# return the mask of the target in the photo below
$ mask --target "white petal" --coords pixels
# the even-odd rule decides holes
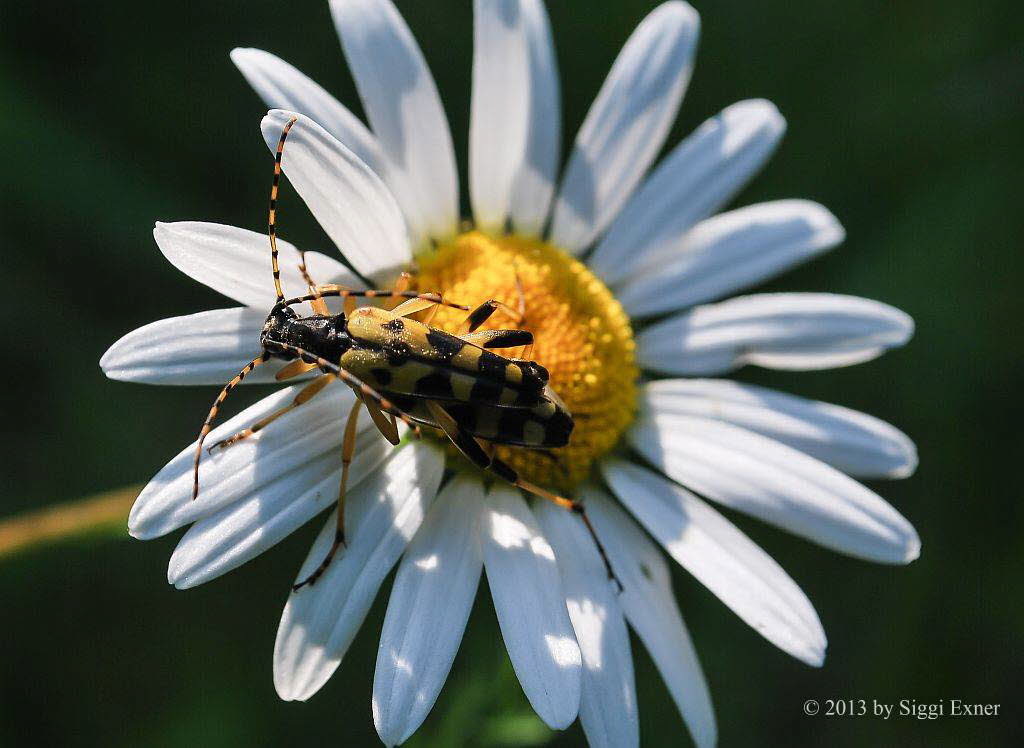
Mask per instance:
[[[918,462],[916,449],[909,437],[891,425],[869,415],[836,405],[797,397],[761,387],[725,380],[689,379],[653,381],[644,387],[640,403],[648,412],[698,416],[725,421],[765,435],[829,464],[851,475],[867,478],[902,478],[913,474]]]
[[[614,570],[623,586],[619,601],[628,620],[649,652],[665,683],[697,746],[712,746],[716,743],[717,731],[710,695],[696,652],[675,600],[668,567],[660,551],[624,512],[602,492],[586,486],[583,492],[585,504],[598,536],[605,547]]]
[[[670,478],[715,501],[747,513],[834,550],[872,561],[901,564],[910,562],[919,555],[920,542],[912,525],[875,493],[826,464],[771,439],[727,423],[705,418],[667,414],[641,417],[628,432],[628,438],[635,448]]]
[[[645,469],[621,460],[608,460],[602,466],[608,484],[626,507],[677,562],[691,573],[744,621],[777,647],[808,664],[820,667],[824,659],[826,638],[817,614],[804,593],[777,563],[731,523],[699,498],[677,485]]]
[[[549,201],[557,155],[558,109],[557,99],[536,102],[542,109],[534,109],[534,96],[552,99],[552,92],[557,98],[557,83],[551,85],[553,75],[550,33],[543,4],[537,0],[474,0],[474,53],[469,145],[470,175],[470,193],[474,218],[478,227],[492,233],[502,233],[510,210],[514,186],[522,173],[546,186]],[[534,151],[540,145],[542,153],[531,153],[530,157],[544,156],[540,169],[526,163],[529,148]],[[537,230],[543,222],[548,207],[545,202],[540,216],[527,216]],[[551,123],[555,125],[555,138],[551,137]],[[554,103],[554,118],[549,110]]]
[[[273,282],[270,243],[267,235],[227,225],[199,222],[156,223],[154,237],[162,253],[177,268],[194,279],[242,304],[262,311],[264,318],[276,300],[275,287]],[[315,252],[307,252],[306,259],[309,272],[318,283],[336,283],[350,287],[363,287],[355,275],[336,260]],[[287,297],[303,295],[308,289],[299,270],[299,253],[292,244],[279,239],[278,244],[282,287]]]
[[[183,450],[154,476],[135,502],[129,517],[129,531],[135,538],[148,539],[165,534],[243,499],[273,504],[283,497],[297,497],[331,473],[339,461],[345,416],[352,402],[351,390],[335,382],[307,403],[276,420],[257,434],[226,449],[203,455],[200,470],[200,494],[192,501],[194,442]],[[211,445],[251,425],[256,421],[291,403],[302,385],[295,385],[274,393],[214,429],[205,442]],[[206,413],[197,413],[197,431]]]
[[[502,233],[508,212],[513,181],[524,158],[529,117],[529,61],[524,18],[520,0],[474,0],[474,46],[469,143],[470,196],[475,222],[480,229],[493,233]]]
[[[208,311],[156,321],[132,331],[114,343],[104,354],[100,361],[101,368],[108,377],[115,380],[145,383],[187,385],[210,384],[222,385],[236,375],[243,366],[260,354],[260,333],[266,320],[266,312],[246,307]],[[242,383],[274,382],[274,375],[285,362],[271,362],[257,368]]]
[[[274,652],[274,683],[280,697],[285,700],[305,700],[314,694],[333,674],[364,619],[383,581],[419,527],[437,492],[444,466],[444,452],[435,444],[423,441],[401,445],[383,469],[354,490],[346,505],[347,546],[341,550],[318,581],[290,595],[279,626]],[[335,534],[336,512],[332,512],[300,570],[296,582],[304,580],[319,566],[332,543]]]
[[[298,117],[289,134],[282,160],[283,170],[314,216],[348,261],[365,277],[386,280],[410,260],[409,241],[402,214],[390,191],[373,171],[319,125],[305,116],[275,109],[263,119],[261,127],[267,146],[275,153],[282,129],[292,117]]]
[[[450,237],[456,231],[458,218],[458,180],[450,131],[434,81],[421,52],[406,24],[390,0],[331,0],[331,11],[347,59],[371,126],[389,158],[390,166],[402,177],[393,183],[415,239],[430,237],[440,240]]]
[[[802,200],[782,200],[749,206],[715,216],[701,222],[680,236],[668,255],[653,268],[626,279],[615,295],[632,318],[638,318],[674,311],[719,298],[768,279],[840,243],[845,233],[835,217],[820,204]]]
[[[575,253],[585,249],[611,222],[628,199],[661,148],[675,117],[690,77],[699,30],[699,16],[691,6],[683,2],[674,1],[662,4],[644,19],[623,47],[578,133],[555,206],[551,237],[555,244]]]
[[[581,655],[566,607],[554,554],[521,494],[512,488],[499,484],[488,495],[481,526],[481,542],[487,577],[502,635],[516,674],[530,703],[540,718],[553,729],[564,729],[577,717],[580,701]]]
[[[296,111],[310,117],[350,150],[385,182],[406,214],[415,215],[420,208],[414,202],[406,206],[410,196],[415,199],[415,193],[410,187],[409,176],[394,168],[379,141],[358,118],[320,86],[289,64],[269,53],[254,49],[234,49],[231,54],[232,59],[269,108]]]
[[[772,103],[762,100],[749,100],[733,104],[705,123],[676,147],[663,161],[628,203],[588,262],[608,283],[616,283],[629,273],[659,264],[674,252],[690,227],[728,202],[767,161],[784,133],[786,122]]]
[[[549,212],[559,163],[561,140],[561,116],[559,76],[548,16],[544,4],[538,0],[523,0],[521,11],[524,18],[529,60],[529,76],[528,129],[525,146],[525,154],[514,180],[511,196],[510,215],[512,226],[516,233],[523,236],[541,235]]]
[[[913,320],[902,311],[877,301],[845,295],[810,293],[775,293],[737,297],[723,302],[701,306],[648,327],[637,336],[638,362],[645,368],[663,373],[696,376],[723,373],[747,364],[785,370],[813,370],[845,366],[872,360],[891,348],[904,345],[913,333]]]
[[[336,504],[341,475],[340,449],[333,449],[283,478],[292,490],[265,490],[234,503],[194,524],[183,536],[171,557],[168,569],[168,581],[180,589],[190,588],[206,582],[236,568],[272,547],[325,509]],[[351,494],[370,473],[379,469],[380,463],[394,451],[364,414],[349,475],[347,493]],[[342,429],[344,420],[337,424]]]
[[[482,557],[479,542],[479,518],[484,500],[483,485],[476,476],[454,478],[439,495],[426,519],[407,549],[396,576],[381,634],[374,677],[372,707],[374,723],[385,745],[399,745],[411,736],[427,716],[444,684],[459,646],[476,595],[482,568]]]
[[[386,160],[378,140],[355,115],[319,85],[288,63],[266,51],[250,48],[236,48],[230,54],[232,60],[269,109],[281,109],[299,112],[314,120],[386,181]]]
[[[628,633],[617,595],[594,543],[579,517],[548,502],[538,502],[534,510],[555,553],[566,597],[566,603],[582,656],[582,685],[579,718],[591,748],[623,748],[639,744],[639,734],[633,664]]]

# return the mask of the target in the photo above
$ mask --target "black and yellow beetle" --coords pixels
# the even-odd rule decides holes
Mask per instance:
[[[364,405],[378,429],[393,444],[399,444],[397,420],[402,420],[418,434],[422,425],[439,430],[475,465],[516,486],[579,514],[595,541],[611,578],[615,576],[581,503],[556,494],[522,479],[511,466],[494,456],[494,445],[504,445],[546,451],[567,445],[574,426],[573,418],[548,382],[548,372],[541,365],[526,358],[507,358],[491,349],[532,348],[533,334],[522,329],[476,330],[499,308],[520,322],[523,314],[494,299],[485,302],[467,316],[464,334],[454,335],[409,317],[439,304],[469,311],[436,295],[403,289],[355,291],[332,285],[317,285],[308,275],[300,252],[300,267],[311,293],[286,300],[281,287],[275,226],[282,153],[293,119],[283,129],[277,146],[268,227],[277,300],[268,316],[260,337],[262,354],[249,363],[222,389],[202,426],[195,455],[193,500],[198,496],[200,462],[203,444],[219,409],[229,393],[255,368],[274,358],[291,362],[276,375],[280,381],[318,368],[321,373],[296,395],[291,404],[210,448],[225,448],[255,433],[285,413],[305,403],[335,379],[353,388],[356,398],[345,425],[336,532],[333,545],[318,569],[292,589],[316,582],[344,542],[344,497],[349,468],[354,452],[357,416]],[[356,298],[406,299],[392,309],[353,306]],[[333,315],[323,300],[332,296],[345,299],[345,311]],[[301,317],[292,307],[309,301],[314,314]]]

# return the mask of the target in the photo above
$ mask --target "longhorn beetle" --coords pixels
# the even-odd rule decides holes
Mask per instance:
[[[542,365],[524,358],[507,358],[489,349],[532,348],[533,334],[521,329],[477,330],[498,309],[520,323],[523,318],[523,293],[518,311],[492,298],[468,314],[462,335],[453,335],[408,316],[441,305],[469,311],[469,307],[444,300],[439,294],[405,290],[410,278],[405,273],[393,290],[352,290],[333,285],[317,285],[309,276],[301,250],[299,268],[310,290],[306,295],[286,299],[281,287],[276,232],[276,207],[285,141],[297,118],[292,118],[282,130],[276,150],[268,223],[276,301],[259,336],[262,352],[222,388],[201,428],[194,458],[193,501],[199,493],[199,468],[204,442],[226,397],[255,368],[275,358],[289,362],[276,376],[280,381],[319,368],[320,374],[295,396],[292,403],[210,448],[226,448],[252,435],[281,416],[308,401],[332,381],[341,380],[356,394],[344,428],[336,533],[333,544],[318,568],[292,590],[316,583],[345,541],[344,520],[345,489],[355,445],[356,425],[361,406],[365,406],[380,433],[395,446],[399,443],[397,419],[407,424],[418,437],[421,425],[439,430],[475,465],[514,485],[579,515],[596,545],[610,578],[619,583],[582,504],[554,493],[521,478],[514,469],[494,455],[495,444],[545,451],[567,445],[574,426],[573,417],[548,383],[548,372]],[[354,308],[356,297],[406,299],[391,310],[375,307]],[[338,296],[346,303],[344,312],[332,315],[323,299]],[[314,314],[302,317],[291,307],[309,301]]]

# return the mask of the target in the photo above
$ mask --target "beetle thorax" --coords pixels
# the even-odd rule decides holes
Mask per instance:
[[[332,315],[316,315],[301,317],[290,309],[275,309],[268,317],[261,334],[261,344],[266,352],[277,358],[292,360],[299,357],[294,349],[299,349],[337,364],[343,353],[351,347],[351,341],[346,332],[346,322],[344,314]]]

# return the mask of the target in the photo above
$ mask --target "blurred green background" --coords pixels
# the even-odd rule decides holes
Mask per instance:
[[[766,96],[788,117],[789,132],[774,160],[738,202],[802,196],[826,203],[847,226],[848,240],[839,250],[771,284],[771,288],[861,293],[912,313],[919,329],[910,346],[869,364],[819,374],[741,372],[738,377],[861,409],[897,424],[918,442],[922,466],[910,480],[872,485],[915,523],[923,541],[923,556],[908,568],[887,568],[840,557],[740,517],[736,520],[786,568],[814,601],[830,639],[825,668],[812,670],[770,647],[684,572],[677,573],[677,591],[713,691],[723,745],[1008,744],[1021,736],[1020,688],[1022,637],[1020,436],[1022,227],[1020,184],[1023,64],[1019,4],[1007,2],[786,0],[760,3],[720,0],[697,5],[704,24],[696,71],[669,145],[724,106],[743,97]],[[0,97],[5,189],[2,204],[4,397],[2,516],[147,479],[192,438],[214,393],[208,388],[157,388],[106,381],[96,362],[118,336],[150,320],[229,304],[166,264],[150,236],[154,220],[202,219],[262,229],[271,168],[258,128],[264,108],[227,59],[232,46],[256,46],[280,54],[360,111],[324,2],[74,3],[58,6],[3,0],[0,12]],[[381,596],[335,678],[307,704],[279,702],[271,682],[271,652],[280,610],[313,531],[311,526],[244,568],[187,594],[165,585],[165,565],[177,537],[151,542],[84,539],[0,559],[0,745],[377,745],[369,708],[374,657],[386,596]],[[427,723],[410,745],[582,744],[580,728],[553,735],[533,718],[508,664],[486,590],[482,590],[451,678]],[[563,81],[565,138],[570,142],[621,43],[654,1],[560,0],[549,4]],[[446,104],[465,182],[471,50],[471,3],[398,1],[424,51]],[[1002,703],[1002,717],[934,720],[806,717],[800,706],[809,698],[937,699]],[[652,746],[688,745],[685,729],[642,646],[635,642],[642,740]],[[285,191],[282,234],[308,248],[328,245],[291,191]],[[263,394],[255,387],[233,402],[237,408]]]

